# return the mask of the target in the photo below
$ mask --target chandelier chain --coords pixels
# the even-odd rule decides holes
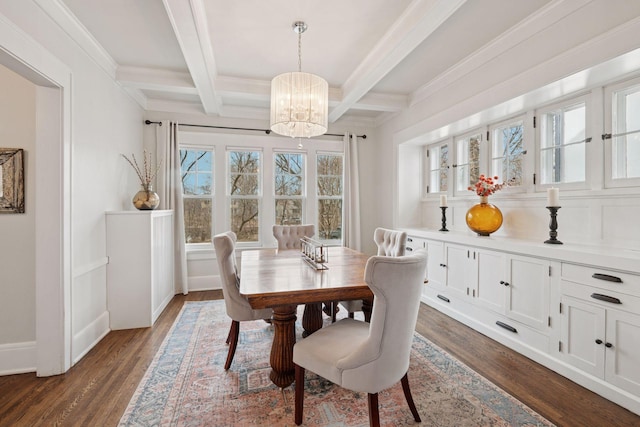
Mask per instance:
[[[302,32],[299,32],[298,35],[298,71],[301,72],[301,44]]]

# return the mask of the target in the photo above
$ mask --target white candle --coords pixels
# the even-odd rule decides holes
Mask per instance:
[[[445,195],[440,195],[440,207],[447,207],[447,196]]]
[[[559,199],[559,188],[555,188],[551,187],[553,188],[548,188],[547,193],[547,206],[550,207],[558,207],[560,206]]]

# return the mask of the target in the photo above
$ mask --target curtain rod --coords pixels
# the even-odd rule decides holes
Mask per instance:
[[[196,127],[211,128],[233,130],[240,130],[253,131],[264,132],[268,135],[271,134],[271,130],[267,129],[248,128],[238,127],[229,127],[221,126],[205,125],[189,124],[179,123],[179,126]],[[162,122],[156,122],[148,120],[145,120],[145,124],[149,125],[152,124],[157,124],[162,127]],[[322,135],[331,136],[342,137],[345,135],[339,134],[334,134],[326,133]],[[364,135],[355,135],[358,137],[363,139],[367,138],[366,134]]]

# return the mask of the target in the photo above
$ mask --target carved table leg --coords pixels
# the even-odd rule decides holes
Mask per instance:
[[[270,362],[272,370],[270,374],[270,378],[274,384],[281,388],[287,387],[294,382],[295,372],[293,361],[293,349],[296,339],[295,335],[296,305],[285,305],[273,308],[273,316],[272,323],[274,326],[274,335],[270,357]]]
[[[303,337],[306,337],[310,335],[321,328],[323,324],[322,311],[322,303],[307,303],[305,307],[303,315],[302,324],[304,330]]]

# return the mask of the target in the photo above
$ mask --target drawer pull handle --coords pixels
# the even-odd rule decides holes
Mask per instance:
[[[437,297],[442,300],[448,303],[450,303],[450,300],[446,297],[442,295],[438,294]]]
[[[405,246],[405,250],[407,251],[410,251],[410,253],[413,249],[412,248],[407,246],[406,248]]]
[[[591,296],[592,298],[603,301],[616,304],[622,304],[622,302],[617,298],[606,295],[596,293],[592,293]]]
[[[510,285],[509,283],[504,281],[500,281],[499,283],[505,286],[510,286]]]
[[[409,237],[407,238],[408,242],[413,242],[413,239]]]
[[[604,342],[600,339],[596,339],[595,342],[595,343],[599,345],[603,343]]]
[[[446,264],[442,264],[441,262],[440,267],[444,267],[442,268],[446,267]]]
[[[611,348],[613,345],[611,343],[607,342],[606,344],[605,342],[605,347],[607,348]]]
[[[517,329],[511,326],[500,321],[496,321],[496,325],[497,325],[511,332],[516,333],[517,333]]]
[[[622,283],[624,281],[618,277],[610,275],[599,273],[595,273],[591,276],[595,279],[618,283]]]

